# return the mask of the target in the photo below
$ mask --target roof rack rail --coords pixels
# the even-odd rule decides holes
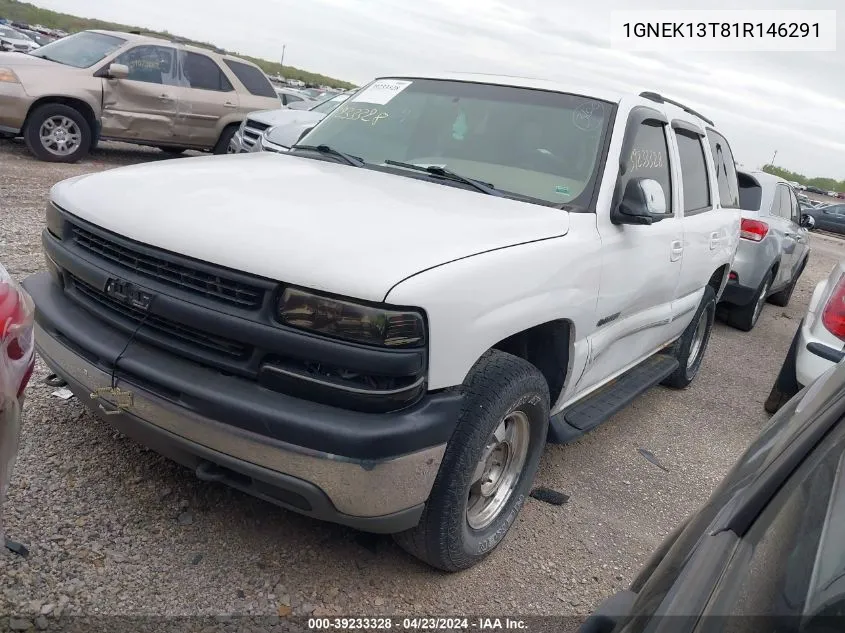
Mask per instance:
[[[688,113],[698,117],[707,123],[712,126],[715,125],[713,121],[694,110],[675,100],[664,97],[658,93],[654,92],[646,91],[645,92],[641,92],[639,96],[658,103],[668,103],[676,106]]]
[[[167,35],[157,32],[134,29],[127,32],[134,35],[140,35],[159,39],[173,43],[187,45],[208,50],[222,55],[229,54],[225,50],[211,44],[199,44],[186,38],[172,35]]]

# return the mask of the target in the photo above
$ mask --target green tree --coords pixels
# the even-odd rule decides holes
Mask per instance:
[[[839,181],[833,178],[825,177],[813,177],[809,178],[799,173],[795,172],[770,164],[763,165],[762,171],[775,175],[789,181],[793,181],[806,186],[813,186],[818,187],[827,191],[834,191],[841,192],[845,191],[845,180]]]

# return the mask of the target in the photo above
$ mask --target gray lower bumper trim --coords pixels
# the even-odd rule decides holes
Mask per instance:
[[[353,517],[381,517],[421,506],[428,497],[445,450],[445,444],[381,462],[356,462],[340,456],[317,452],[276,441],[200,416],[145,391],[141,388],[124,380],[118,380],[118,387],[132,392],[132,405],[126,410],[103,418],[112,423],[120,417],[146,423],[196,445],[272,472],[289,476],[312,484],[325,494],[339,513]],[[118,411],[116,404],[107,398],[91,399],[91,391],[110,385],[111,376],[75,353],[36,325],[35,334],[38,351],[49,366],[66,380],[77,387],[77,395],[85,406],[102,414]]]

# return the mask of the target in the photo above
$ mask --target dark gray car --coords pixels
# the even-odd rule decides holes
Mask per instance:
[[[808,259],[810,250],[808,229],[812,223],[807,214],[802,214],[798,201],[791,186],[782,179],[761,171],[749,172],[738,172],[742,213],[739,244],[727,285],[722,296],[722,304],[727,313],[728,324],[747,332],[754,327],[767,300],[777,306],[786,306]]]
[[[789,401],[772,419],[711,496],[707,503],[663,542],[629,588],[607,599],[581,628],[581,633],[827,633],[845,631],[845,363],[839,363]]]
[[[845,234],[845,204],[834,204],[823,208],[808,210],[807,213],[813,217],[815,221],[815,228],[836,233]]]

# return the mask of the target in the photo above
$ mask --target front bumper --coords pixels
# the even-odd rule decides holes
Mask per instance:
[[[199,478],[219,481],[302,514],[368,531],[388,533],[405,530],[417,524],[445,451],[444,421],[455,424],[461,398],[453,393],[430,394],[415,406],[388,415],[351,412],[274,393],[236,377],[224,375],[145,344],[135,341],[120,355],[128,336],[105,325],[68,299],[48,273],[40,273],[23,282],[36,304],[36,347],[47,365],[65,380],[83,404],[130,437],[195,470]],[[295,445],[233,424],[211,413],[222,410],[230,411],[237,405],[242,416],[255,416],[256,407],[275,417],[274,424],[296,426],[304,422],[311,425],[310,446]],[[367,448],[380,447],[380,454],[351,457],[318,449],[323,436],[329,445],[347,444],[352,448],[361,443],[361,435],[365,435]],[[131,392],[131,402],[120,408],[109,394],[94,396],[96,391],[112,384],[113,360],[119,357],[114,375],[119,389]],[[403,437],[418,436],[420,429],[430,429],[429,441],[415,447],[382,440],[403,428]],[[226,407],[214,405],[220,397],[231,400]],[[390,444],[396,444],[396,454],[384,454]]]
[[[0,82],[0,132],[18,134],[22,127],[26,117],[28,109],[32,102],[32,100],[26,93],[20,83]]]

